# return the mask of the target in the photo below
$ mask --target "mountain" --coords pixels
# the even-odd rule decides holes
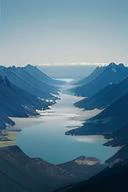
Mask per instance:
[[[108,167],[99,173],[88,180],[68,186],[56,191],[57,192],[91,192],[95,191],[102,192],[109,192],[107,191],[114,192],[112,191],[121,192],[123,187],[123,191],[127,191],[128,164],[128,120],[127,116],[128,110],[128,78],[125,79],[118,83],[111,83],[97,93],[93,96],[80,101],[75,104],[76,106],[86,108],[84,109],[105,108],[103,111],[91,119],[87,120],[81,128],[71,130],[66,132],[66,134],[83,135],[87,134],[91,135],[95,134],[100,135],[100,134],[105,135],[105,138],[112,139],[103,145],[110,146],[120,146],[120,150],[112,157],[106,161]],[[97,81],[96,84],[97,86]]]
[[[53,81],[54,83],[56,82],[40,71],[35,67],[29,65],[25,67],[14,67],[16,66],[5,68],[7,67],[0,66],[0,110],[1,108],[0,117],[0,128],[2,129],[6,127],[8,125],[14,125],[14,122],[10,119],[7,117],[26,117],[35,115],[39,115],[37,111],[38,110],[46,109],[50,105],[55,102],[56,97],[55,94],[58,94],[58,87],[56,87],[49,85],[43,82],[50,81],[48,82]],[[32,74],[29,73],[31,73],[32,70]],[[44,81],[43,79],[44,76]],[[38,79],[40,78],[41,80]]]
[[[25,67],[14,67],[16,66],[5,68],[7,67],[0,66],[0,75],[4,77],[7,76],[10,82],[16,86],[24,90],[37,97],[39,97],[47,99],[52,99],[56,98],[51,94],[57,94],[58,90],[56,87],[49,85],[38,80],[38,78],[36,78],[31,75],[26,71]]]
[[[118,130],[114,132],[113,132],[111,136],[108,137],[112,139],[111,140],[104,144],[107,146],[123,146],[128,145],[128,125],[124,125],[126,126],[122,127]]]
[[[81,96],[90,97],[94,95],[99,92],[99,91],[107,86],[107,85],[115,83],[118,83],[125,79],[127,76],[128,78],[128,68],[126,67],[122,64],[117,65],[114,63],[112,63],[107,66],[103,68],[102,66],[100,72],[100,67],[96,73],[96,77],[94,76],[95,72],[92,76],[94,77],[94,79],[91,77],[92,80],[87,83],[84,84],[71,89],[70,91],[76,95]]]
[[[8,192],[12,191],[21,192],[52,192],[58,188],[62,187],[69,184],[79,181],[84,178],[86,178],[87,173],[91,175],[91,176],[96,174],[100,171],[104,169],[104,165],[100,164],[98,160],[90,158],[90,162],[93,162],[93,165],[89,165],[89,158],[87,159],[83,157],[82,158],[78,158],[73,161],[63,164],[57,165],[51,164],[41,159],[37,158],[30,158],[26,155],[16,146],[9,146],[11,147],[0,148],[0,190],[3,192]],[[69,168],[69,164],[72,168],[70,171]]]
[[[80,80],[76,82],[76,85],[80,85],[87,84],[96,78],[105,70],[105,66],[97,66],[99,67],[95,67],[97,68],[93,70],[91,74],[83,79]]]
[[[101,109],[105,108],[111,104],[111,103],[119,96],[115,94],[117,93],[113,92],[116,93],[112,95],[112,93],[114,89],[116,86],[116,84],[111,84],[113,85],[108,85],[93,96],[91,97],[85,98],[79,101],[74,104],[76,107],[83,108],[87,110],[91,110],[96,108]],[[113,96],[116,95],[116,97]]]
[[[10,125],[11,126],[15,125],[15,122],[10,119],[7,115],[2,112],[0,112],[0,137],[1,135],[1,130]]]
[[[127,192],[127,188],[128,188],[127,184],[128,172],[128,162],[127,160],[122,162],[117,163],[110,168],[111,167],[109,167],[105,169],[95,176],[88,180],[83,182],[68,186],[59,190],[56,190],[56,192],[122,192],[122,188],[124,192]]]
[[[17,87],[10,82],[6,76],[4,80],[3,77],[0,76],[0,106],[2,113],[8,116],[15,117],[25,117],[33,115],[37,115],[36,109],[42,109],[48,107],[48,104],[50,103],[47,103],[44,101]]]
[[[32,77],[38,79],[38,81],[42,81],[40,82],[55,86],[63,85],[65,83],[63,81],[57,80],[52,78],[45,74],[42,70],[38,69],[38,67],[28,64],[28,65],[24,67],[24,70],[29,73]]]
[[[119,98],[123,95],[128,92],[128,78],[125,79],[119,83],[117,84],[112,84],[108,85],[100,91],[93,96],[89,98],[86,98],[74,104],[78,107],[84,108],[89,110],[92,109],[98,108],[101,109],[108,107],[110,105]]]
[[[121,128],[127,125],[128,124],[128,120],[127,116],[128,112],[128,93],[125,94],[114,102],[108,107],[102,111],[102,112],[90,119],[86,121],[82,127],[80,128],[71,130],[66,132],[66,134],[76,134],[80,135],[89,134],[102,134],[106,135],[107,134],[111,134],[115,131],[116,131]]]

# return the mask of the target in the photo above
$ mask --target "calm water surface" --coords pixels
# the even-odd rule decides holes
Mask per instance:
[[[101,136],[69,136],[65,135],[65,131],[70,129],[79,127],[83,124],[84,120],[89,118],[93,116],[99,112],[98,110],[88,111],[83,111],[72,104],[81,99],[81,98],[75,96],[69,95],[60,92],[60,100],[58,100],[56,104],[52,106],[50,110],[42,111],[41,113],[41,117],[37,118],[30,118],[28,123],[25,122],[29,119],[25,119],[19,121],[22,126],[22,131],[17,133],[16,139],[16,143],[25,153],[31,157],[39,157],[51,163],[62,163],[73,159],[79,156],[83,155],[88,156],[95,157],[99,158],[102,162],[117,152],[117,148],[110,147],[106,147],[102,145],[106,140]],[[18,119],[17,124],[18,126]]]

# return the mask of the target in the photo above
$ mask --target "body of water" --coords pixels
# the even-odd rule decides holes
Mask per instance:
[[[102,161],[102,162],[107,159],[114,154],[117,150],[117,148],[103,146],[103,143],[106,141],[103,136],[69,136],[65,135],[66,131],[73,128],[77,128],[81,126],[85,120],[95,115],[99,112],[98,110],[88,111],[84,111],[78,108],[73,105],[76,101],[80,100],[81,98],[63,93],[62,91],[60,94],[60,100],[58,100],[56,104],[51,107],[51,109],[45,111],[41,111],[41,117],[22,119],[15,119],[17,127],[21,127],[22,131],[17,133],[16,139],[16,143],[25,153],[31,157],[39,157],[51,163],[55,163],[56,164],[66,162],[71,160],[77,157],[82,155],[92,157],[96,157]]]

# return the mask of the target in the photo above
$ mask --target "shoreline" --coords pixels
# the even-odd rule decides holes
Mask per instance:
[[[15,125],[7,128],[6,130],[6,134],[4,139],[1,139],[0,143],[0,147],[4,147],[14,145],[16,145],[16,136],[18,131],[23,131],[21,130],[31,127],[35,127],[33,126],[39,125],[46,121],[45,115],[50,117],[48,111],[46,111],[46,113],[43,111],[39,111],[40,113],[41,114],[37,116],[25,117],[11,117],[9,118],[15,122]],[[81,109],[80,111],[76,112],[77,115],[69,117],[69,119],[74,120],[78,119],[77,120],[81,121],[81,123],[83,123],[89,118],[95,115],[101,111],[96,109],[92,111],[85,110],[87,111]],[[73,125],[68,125],[70,126],[66,128],[72,128]],[[89,155],[90,154],[86,155],[89,156]],[[96,157],[96,155],[93,156]],[[63,108],[63,105],[62,106]],[[72,114],[72,111],[71,112]],[[58,116],[58,113],[57,114]]]
[[[9,131],[10,130],[5,130],[4,135],[3,133],[0,137],[0,148],[8,147],[11,146],[16,145],[16,131],[11,130]]]
[[[0,138],[0,148],[7,147],[11,146],[16,145],[16,136],[17,132],[23,131],[21,130],[25,128],[29,128],[29,127],[38,123],[41,123],[43,121],[41,117],[41,115],[37,116],[31,117],[23,117],[25,118],[21,117],[22,118],[16,117],[11,117],[9,118],[15,122],[15,125],[6,127],[5,129],[1,131]]]
[[[16,136],[17,132],[22,131],[22,129],[27,128],[28,128],[37,124],[37,123],[41,124],[39,123],[43,122],[43,115],[41,116],[40,114],[40,116],[24,118],[18,118],[20,117],[16,118],[14,117],[13,119],[11,116],[11,119],[15,121],[15,125],[11,127],[11,131],[10,129],[9,131],[10,127],[9,128],[4,130],[3,138],[2,136],[0,139],[0,148],[10,147],[13,146],[17,146],[16,143]],[[121,146],[116,146],[117,149],[118,147],[118,151],[112,156],[107,159],[104,163],[105,165],[107,161],[108,160],[112,158],[116,155],[118,155],[118,152],[119,154],[122,148]],[[114,147],[110,145],[109,145],[106,147]],[[104,145],[108,142],[106,142],[102,145]],[[91,136],[90,134],[87,136]],[[110,139],[107,140],[110,141]],[[106,135],[101,135],[104,136]],[[93,157],[96,158],[98,157]],[[68,161],[64,162],[65,163]]]

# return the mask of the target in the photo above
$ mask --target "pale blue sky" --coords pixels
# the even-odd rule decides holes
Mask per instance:
[[[75,63],[108,63],[114,61],[128,63],[128,0],[0,0],[1,11],[0,26],[1,24],[0,37],[0,64],[15,64],[20,65],[28,63],[36,64]]]

